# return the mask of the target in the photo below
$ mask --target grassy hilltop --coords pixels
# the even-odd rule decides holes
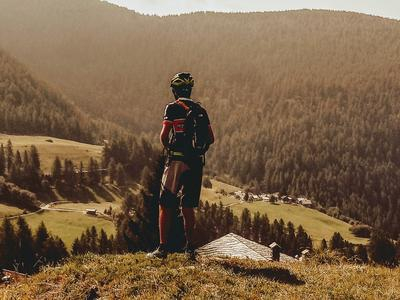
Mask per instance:
[[[73,258],[61,267],[49,268],[23,282],[6,287],[0,287],[0,299],[94,299],[98,297],[102,299],[249,299],[387,299],[399,299],[400,291],[400,269],[344,264],[330,265],[311,262],[298,262],[290,264],[271,262],[260,263],[251,261],[228,260],[224,261],[202,260],[198,262],[190,262],[180,255],[174,255],[165,260],[149,260],[142,254],[100,256],[90,255]]]

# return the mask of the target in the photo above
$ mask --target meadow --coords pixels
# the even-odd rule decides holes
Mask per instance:
[[[108,235],[115,234],[115,225],[110,221],[100,217],[90,216],[80,212],[43,211],[43,212],[26,216],[25,219],[33,231],[34,233],[42,221],[44,222],[49,232],[60,237],[64,242],[70,251],[73,242],[75,238],[80,237],[81,233],[94,225],[99,233],[102,228]]]
[[[201,198],[210,202],[229,206],[238,217],[244,208],[248,208],[253,213],[258,211],[262,214],[267,213],[270,221],[281,218],[286,222],[290,221],[297,226],[301,224],[311,236],[316,247],[322,239],[329,240],[334,232],[340,232],[345,239],[353,243],[366,244],[368,239],[355,237],[349,230],[351,225],[315,210],[296,205],[282,204],[272,204],[261,201],[250,203],[242,202],[229,194],[241,189],[236,187],[216,180],[212,180],[213,189],[202,188]],[[45,172],[49,172],[54,159],[57,155],[62,159],[66,158],[71,159],[77,164],[81,161],[87,162],[91,156],[100,159],[102,150],[101,146],[87,144],[44,136],[21,136],[0,134],[0,143],[6,144],[10,138],[15,149],[22,150],[27,149],[33,144],[39,149],[42,166]],[[27,217],[28,223],[35,227],[42,219],[54,234],[59,235],[69,247],[74,238],[80,235],[86,227],[94,225],[99,228],[104,227],[108,234],[114,231],[112,223],[106,220],[90,217],[77,212],[52,212]],[[122,200],[122,194],[112,186],[107,187],[95,191],[89,188],[91,197],[83,199],[85,203],[66,203],[58,205],[57,208],[75,209],[82,211],[88,208],[96,208],[100,213],[110,207],[118,209]],[[0,217],[23,212],[16,208],[0,204]],[[68,200],[57,194],[57,201]],[[225,191],[228,195],[223,195],[221,191]]]
[[[24,150],[29,150],[31,145],[35,145],[40,153],[41,165],[42,170],[46,173],[50,173],[54,159],[58,156],[62,161],[66,158],[72,160],[78,168],[81,161],[86,165],[90,158],[100,159],[103,146],[81,143],[69,140],[61,139],[45,136],[30,136],[12,135],[0,134],[0,144],[6,145],[9,139],[12,142],[14,151],[19,150],[22,156]]]
[[[4,204],[1,204],[0,202],[0,218],[7,216],[11,216],[20,214],[24,211],[20,209],[19,208]]]
[[[286,222],[291,221],[295,226],[302,225],[311,236],[314,242],[314,246],[318,246],[320,241],[324,239],[328,241],[332,236],[334,232],[340,232],[344,239],[356,244],[366,244],[368,239],[355,237],[349,230],[351,225],[338,219],[331,217],[316,210],[297,205],[287,204],[273,204],[262,201],[256,201],[251,203],[243,202],[230,195],[223,196],[220,192],[223,189],[228,193],[240,190],[240,189],[227,184],[212,180],[213,189],[203,189],[201,197],[211,203],[215,203],[219,204],[221,202],[226,206],[230,207],[236,215],[240,217],[241,213],[244,208],[248,208],[253,215],[255,212],[266,213],[271,221],[282,218]]]

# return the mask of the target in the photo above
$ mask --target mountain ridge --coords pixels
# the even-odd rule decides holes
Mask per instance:
[[[201,13],[167,17],[145,16],[109,6],[99,1],[45,1],[17,2],[6,0],[0,12],[0,41],[22,61],[50,80],[87,112],[124,126],[131,132],[156,136],[160,128],[164,106],[171,98],[168,81],[175,71],[190,70],[196,81],[193,97],[201,101],[208,110],[216,135],[216,143],[208,153],[209,171],[214,174],[227,174],[233,181],[257,190],[307,196],[327,208],[338,207],[343,214],[389,232],[396,238],[400,229],[398,193],[400,146],[398,140],[400,108],[396,100],[400,94],[400,74],[398,67],[400,22],[359,14],[322,11],[307,11],[243,14]]]

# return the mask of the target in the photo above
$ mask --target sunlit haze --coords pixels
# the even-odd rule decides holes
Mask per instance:
[[[196,11],[245,12],[254,11],[267,11],[288,10],[308,8],[309,9],[325,9],[351,11],[386,17],[391,18],[400,19],[400,1],[396,0],[366,0],[362,1],[358,0],[285,0],[278,1],[260,0],[249,0],[245,1],[239,0],[150,0],[109,0],[109,2],[146,14],[155,14],[160,15],[177,14]]]

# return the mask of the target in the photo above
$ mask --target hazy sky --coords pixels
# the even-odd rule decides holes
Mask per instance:
[[[260,11],[283,10],[310,8],[331,9],[338,10],[353,11],[382,16],[391,18],[400,19],[400,0],[106,0],[109,2],[146,14],[156,14],[160,15],[173,14],[195,11]]]

